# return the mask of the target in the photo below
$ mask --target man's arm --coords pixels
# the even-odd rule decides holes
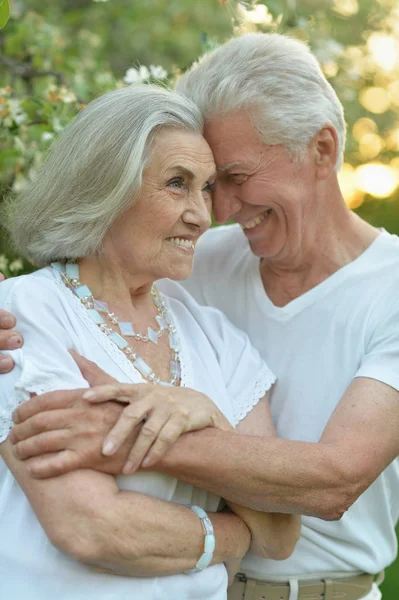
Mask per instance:
[[[313,515],[328,520],[339,519],[399,453],[399,393],[391,387],[373,379],[355,378],[331,417],[319,442],[310,443],[244,435],[208,429],[183,435],[159,462],[151,468],[174,476],[219,495],[234,503],[262,511]],[[66,442],[59,437],[62,432],[52,431],[50,439],[43,432],[43,424],[49,424],[49,415],[57,408],[63,408],[66,400],[60,391],[56,395],[48,394],[23,405],[16,411],[30,417],[14,430],[11,438],[17,442],[16,450],[21,458],[34,457],[27,461],[36,477],[52,477],[76,468],[89,466],[110,473],[121,473],[129,449],[126,443],[111,460],[99,455],[98,449],[116,416],[90,423],[90,438],[84,434],[86,417],[80,416],[80,431],[70,431],[70,439]],[[61,449],[68,449],[52,457],[38,456]]]
[[[339,519],[344,513],[381,473],[399,455],[399,393],[391,387],[373,379],[355,378],[351,384],[329,421],[318,444],[271,438],[267,439],[249,436],[233,436],[226,432],[206,430],[182,436],[156,466],[157,471],[177,475],[181,479],[221,495],[229,500],[260,510],[311,515],[330,520]]]
[[[113,477],[91,470],[78,470],[56,478],[44,480],[31,479],[24,465],[13,456],[10,442],[6,441],[0,447],[0,455],[5,461],[25,493],[35,513],[51,542],[57,547],[88,566],[94,566],[123,576],[158,576],[180,573],[193,567],[203,552],[204,536],[200,520],[192,511],[185,507],[138,493],[119,490]],[[213,564],[241,558],[247,550],[250,542],[250,533],[242,520],[233,514],[209,513],[215,530],[216,543]]]

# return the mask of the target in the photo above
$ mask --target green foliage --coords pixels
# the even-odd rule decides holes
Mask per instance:
[[[387,165],[393,164],[399,150],[399,51],[397,46],[396,64],[391,70],[381,67],[370,42],[376,34],[391,37],[398,45],[399,17],[396,0],[243,0],[240,5],[236,0],[135,0],[59,0],[52,2],[37,0],[20,0],[14,2],[8,24],[8,0],[0,0],[0,68],[0,197],[9,192],[19,192],[36,173],[52,140],[88,101],[122,84],[128,70],[128,81],[148,74],[159,77],[159,64],[173,78],[186,69],[204,50],[224,41],[234,32],[260,30],[286,33],[308,42],[320,61],[326,74],[344,105],[348,127],[346,162],[354,168],[373,159]],[[370,222],[399,234],[399,199],[397,190],[387,201],[356,190],[351,201],[354,207],[364,201],[357,211]],[[0,231],[0,270],[7,276],[34,269],[17,256]],[[399,567],[397,563],[389,569],[384,589],[384,600],[397,600],[399,592]],[[381,111],[363,101],[363,93],[373,86],[386,91],[387,106]],[[255,24],[256,10],[264,4],[263,22]],[[365,132],[359,131],[359,119],[364,119]],[[372,137],[364,143],[368,125]]]
[[[195,3],[190,0],[153,0],[145,2],[126,0],[59,0],[53,3],[44,3],[40,0],[20,0],[13,3],[11,19],[0,34],[0,195],[21,190],[37,171],[52,140],[84,105],[99,94],[134,80],[163,67],[173,79],[206,49],[226,40],[234,32],[257,30],[284,32],[309,42],[344,105],[348,123],[348,139],[346,161],[354,173],[357,166],[373,159],[390,166],[399,149],[399,107],[398,66],[386,71],[376,62],[370,49],[370,39],[375,33],[398,37],[399,19],[395,0],[288,0],[244,1],[240,4],[234,0],[203,0]],[[389,202],[374,199],[370,194],[350,188],[349,201],[354,208],[364,202],[357,210],[372,222],[399,232],[398,196],[392,193]],[[362,93],[370,87],[385,89],[390,100],[385,110],[373,113],[362,101]],[[354,126],[365,117],[372,134],[367,145]],[[0,255],[5,253],[11,261],[16,257],[3,235],[0,239]],[[261,5],[265,5],[263,22],[255,24],[251,21]]]
[[[10,15],[10,11],[9,4],[8,0],[0,0],[0,28],[4,27],[8,21]]]

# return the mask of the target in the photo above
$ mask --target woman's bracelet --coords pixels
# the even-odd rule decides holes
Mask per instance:
[[[212,560],[215,547],[215,537],[212,523],[206,512],[201,507],[194,505],[187,505],[200,519],[205,534],[204,543],[204,550],[195,567],[184,572],[187,574],[191,574],[200,572],[209,566]]]

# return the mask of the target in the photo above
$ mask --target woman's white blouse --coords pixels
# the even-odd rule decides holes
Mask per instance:
[[[59,273],[47,267],[33,274],[6,281],[0,285],[0,306],[14,313],[18,321],[18,330],[24,337],[25,343],[22,349],[10,352],[16,364],[13,372],[0,378],[0,443],[6,439],[12,424],[11,415],[17,405],[29,398],[29,392],[42,393],[55,390],[89,387],[68,352],[73,347],[83,356],[97,363],[105,372],[124,383],[142,383],[143,379],[126,357],[90,319],[80,301],[62,283]],[[48,540],[24,494],[4,462],[0,460],[0,598],[27,598],[31,600],[112,600],[221,600],[226,598],[227,575],[223,565],[215,565],[198,574],[148,578],[120,577],[92,571],[57,549]],[[237,329],[217,310],[200,306],[179,286],[169,281],[163,288],[168,291],[165,299],[174,318],[181,346],[182,386],[193,388],[208,395],[234,426],[246,415],[271,386],[275,378],[245,335]],[[160,473],[141,472],[130,476],[119,476],[117,481],[120,488],[143,493],[167,501],[196,504],[210,511],[216,511],[220,500],[217,496]]]

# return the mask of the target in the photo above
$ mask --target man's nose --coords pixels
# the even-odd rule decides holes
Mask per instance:
[[[226,223],[228,221],[241,209],[242,204],[240,200],[234,192],[235,191],[228,186],[220,185],[217,184],[213,195],[213,211],[216,222],[220,224]]]

